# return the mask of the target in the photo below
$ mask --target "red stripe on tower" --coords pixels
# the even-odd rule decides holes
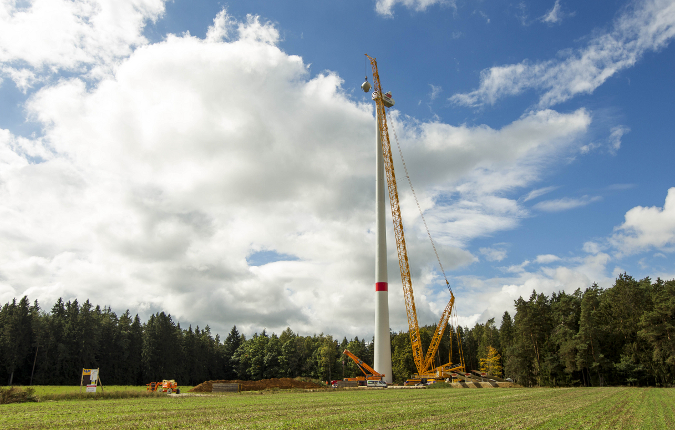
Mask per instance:
[[[376,285],[376,292],[383,291],[388,291],[388,283],[386,282],[377,282]]]

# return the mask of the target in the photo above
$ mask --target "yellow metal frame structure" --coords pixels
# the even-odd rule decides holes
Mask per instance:
[[[370,61],[373,74],[375,100],[376,104],[378,126],[381,135],[383,156],[395,236],[401,277],[409,327],[409,332],[414,361],[419,377],[444,377],[443,373],[464,369],[463,363],[457,367],[452,368],[451,363],[432,369],[433,362],[452,311],[455,299],[450,289],[451,298],[444,310],[425,357],[420,336],[406,245],[399,200],[395,173],[387,123],[385,106],[382,98],[383,92],[381,85],[376,59],[365,54]]]

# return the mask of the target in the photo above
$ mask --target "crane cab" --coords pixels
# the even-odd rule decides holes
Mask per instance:
[[[382,95],[382,100],[384,104],[384,106],[390,108],[394,106],[395,102],[390,91],[389,91]],[[376,101],[379,97],[379,93],[376,91],[372,93],[372,99]]]

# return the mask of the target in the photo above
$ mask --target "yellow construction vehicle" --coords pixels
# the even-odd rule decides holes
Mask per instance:
[[[175,394],[180,394],[180,390],[176,381],[174,380],[164,380],[161,382],[152,382],[146,385],[146,390],[149,391],[164,392],[168,394],[177,393]]]
[[[460,365],[453,365],[451,352],[449,362],[443,366],[433,367],[434,360],[443,335],[453,310],[455,299],[432,240],[428,228],[426,228],[451,296],[438,324],[426,355],[424,355],[420,336],[406,245],[402,221],[392,154],[386,117],[386,112],[385,108],[393,105],[390,93],[383,94],[376,59],[366,54],[372,66],[374,89],[372,97],[376,103],[376,115],[378,128],[380,132],[387,184],[390,201],[401,276],[406,307],[413,357],[417,372],[407,383],[425,383],[429,381],[441,380],[452,378],[452,372],[463,371],[465,367],[461,347],[461,340],[457,332],[459,349]],[[366,92],[370,87],[366,80],[362,87]],[[420,210],[425,225],[424,216]]]
[[[376,371],[370,366],[364,362],[348,350],[344,349],[343,353],[353,360],[357,366],[365,375],[353,378],[344,378],[345,381],[356,381],[360,386],[367,385],[365,386],[384,387],[388,385],[382,380],[385,375]]]

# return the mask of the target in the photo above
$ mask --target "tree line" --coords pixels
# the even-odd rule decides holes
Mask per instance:
[[[195,385],[206,380],[227,379],[252,380],[300,376],[323,380],[339,379],[361,375],[358,367],[341,352],[346,348],[372,366],[374,353],[373,342],[357,338],[339,340],[325,334],[302,336],[288,328],[278,335],[264,330],[247,338],[234,326],[225,339],[212,335],[209,326],[183,329],[168,313],[157,312],[144,322],[127,311],[119,316],[109,308],[59,299],[48,312],[24,297],[5,304],[0,310],[0,372],[9,384],[72,385],[77,383],[82,368],[100,368],[102,382],[107,385],[139,385],[162,379],[176,379],[181,385]],[[582,292],[544,294],[533,292],[529,299],[516,299],[514,317],[505,311],[499,329],[493,319],[473,327],[447,327],[436,356],[436,364],[459,363],[461,350],[468,370],[478,370],[487,360],[495,364],[491,368],[525,386],[673,385],[675,377],[675,281],[636,280],[623,273],[611,288],[603,289],[594,284]],[[408,331],[391,332],[393,378],[398,384],[416,372]],[[424,350],[428,347],[435,329],[433,325],[419,328]]]
[[[279,335],[263,331],[248,338],[234,326],[225,339],[211,333],[209,326],[183,329],[169,314],[159,312],[152,315],[142,323],[138,315],[132,316],[128,310],[119,316],[108,307],[93,306],[88,300],[81,304],[76,300],[65,302],[60,298],[48,312],[42,310],[36,300],[32,305],[27,297],[5,304],[0,310],[0,374],[5,376],[0,384],[33,385],[73,385],[79,381],[82,368],[101,368],[101,381],[107,385],[140,385],[163,379],[176,379],[181,385],[196,385],[206,380],[225,379],[257,380],[266,378],[293,377],[300,376],[324,380],[355,376],[361,371],[341,354],[341,348],[347,348],[358,353],[372,364],[372,344],[356,338],[339,343],[329,335],[300,336],[288,328]]]
[[[515,301],[515,314],[513,318],[506,311],[498,329],[493,318],[472,328],[465,338],[465,352],[469,358],[468,366],[478,366],[474,360],[484,357],[488,346],[493,346],[500,351],[505,375],[525,386],[581,386],[636,385],[671,386],[675,383],[675,281],[651,280],[647,277],[640,281],[622,273],[611,288],[603,289],[594,284],[584,291],[578,290],[571,294],[560,292],[548,296],[534,292],[527,300],[520,298]]]

